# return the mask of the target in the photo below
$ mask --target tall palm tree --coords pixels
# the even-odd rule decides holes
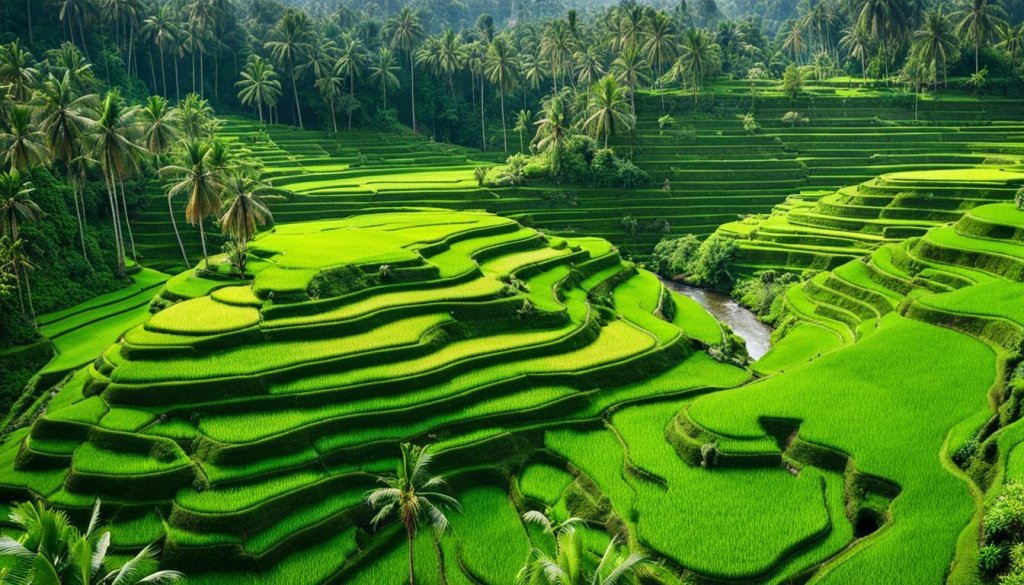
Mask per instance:
[[[598,79],[604,75],[605,71],[600,48],[596,45],[590,45],[585,50],[577,51],[574,56],[577,73],[577,80],[579,84],[588,87]],[[539,86],[539,80],[530,82],[531,86],[535,89]],[[530,81],[527,75],[529,70],[524,69],[524,77]]]
[[[562,154],[569,136],[571,121],[564,99],[559,93],[544,101],[541,119],[536,122],[537,132],[534,139],[540,152],[552,152],[555,175],[560,178],[562,171]]]
[[[240,74],[241,79],[235,85],[240,88],[238,96],[243,104],[249,106],[255,105],[257,109],[261,127],[264,122],[263,110],[264,106],[271,107],[276,104],[282,93],[281,84],[277,77],[273,65],[261,57],[257,56],[251,56],[244,67]]]
[[[485,71],[490,81],[498,86],[500,97],[504,152],[508,152],[505,106],[505,93],[508,87],[517,74],[517,61],[513,53],[513,49],[507,41],[504,36],[497,36],[491,44],[488,50],[485,62]]]
[[[674,61],[677,56],[677,40],[674,23],[671,17],[664,12],[657,11],[647,21],[642,35],[645,39],[642,46],[644,57],[655,66],[655,76],[658,82],[659,92],[661,88],[661,80],[665,73],[665,65]],[[664,95],[661,95],[662,112],[664,110]]]
[[[125,247],[120,225],[117,189],[121,185],[121,204],[134,255],[134,244],[123,191],[123,179],[137,166],[136,155],[142,149],[135,142],[138,128],[136,124],[136,110],[125,106],[118,90],[111,90],[107,94],[99,110],[99,117],[93,125],[92,145],[93,153],[92,158],[99,161],[106,185],[115,233],[115,241],[117,248],[117,274],[124,277],[126,273],[125,258]]]
[[[896,57],[896,47],[903,39],[911,20],[905,0],[864,0],[857,18],[857,25],[865,30],[872,40],[874,45],[883,53],[886,70],[886,77],[889,76],[890,61]]]
[[[437,40],[436,50],[430,59],[438,71],[446,77],[451,95],[455,95],[453,78],[456,73],[463,68],[466,58],[466,49],[460,37],[450,29],[446,29]]]
[[[168,95],[167,87],[165,49],[173,45],[175,41],[174,32],[174,24],[175,16],[173,8],[170,4],[164,4],[157,7],[155,11],[144,20],[143,30],[149,37],[158,49],[160,57],[162,86],[164,96]]]
[[[679,58],[670,72],[674,78],[686,81],[693,91],[695,104],[698,101],[701,87],[705,78],[721,66],[721,52],[720,48],[706,31],[694,28],[690,28],[685,34]]]
[[[975,73],[980,71],[979,55],[981,48],[996,38],[1005,25],[1005,10],[998,4],[989,0],[968,0],[966,7],[953,15],[957,22],[955,33],[964,44],[971,43],[974,49]]]
[[[13,170],[5,173],[0,173],[0,213],[3,217],[2,234],[9,237],[14,244],[20,243],[19,224],[23,221],[37,221],[44,213],[31,198],[35,188],[19,171]],[[23,279],[21,271],[33,269],[22,252],[12,258],[14,272],[22,313],[27,319],[28,315],[22,291],[22,283],[26,285],[28,296],[28,306],[33,323],[36,323],[27,271]]]
[[[64,164],[67,179],[72,189],[83,257],[89,262],[85,243],[83,214],[79,204],[81,185],[73,172],[74,162],[82,153],[82,142],[91,128],[91,119],[87,116],[88,111],[94,109],[98,101],[94,94],[76,96],[69,72],[65,71],[61,80],[51,74],[40,92],[41,108],[44,116],[40,123],[40,130],[45,136],[51,160],[60,161]]]
[[[196,139],[209,136],[215,124],[214,111],[207,101],[195,93],[189,93],[178,107],[178,123],[182,132],[190,139]]]
[[[0,133],[0,164],[6,164],[11,170],[25,171],[34,166],[45,164],[48,160],[49,151],[46,144],[46,137],[44,133],[38,130],[34,122],[32,109],[25,105],[16,105],[10,109],[6,126]]]
[[[384,30],[385,37],[390,38],[390,48],[404,52],[408,55],[410,75],[410,91],[412,126],[413,131],[417,132],[415,98],[415,48],[425,36],[426,32],[418,13],[406,5],[396,16],[388,21]]]
[[[1024,60],[1024,23],[1020,23],[1015,27],[1006,24],[1002,36],[1004,40],[996,46],[1005,51],[1010,57],[1011,63],[1014,67],[1018,67]]]
[[[265,225],[274,219],[265,202],[273,198],[280,199],[275,195],[264,195],[265,193],[276,192],[268,183],[253,178],[244,172],[236,170],[230,174],[224,185],[224,191],[228,198],[225,204],[226,210],[220,218],[222,233],[229,234],[241,248],[241,262],[239,266],[240,277],[244,278],[247,244],[257,232],[257,226]]]
[[[161,176],[170,178],[177,181],[169,186],[167,194],[168,200],[179,194],[186,194],[186,219],[190,224],[199,228],[205,267],[209,267],[204,227],[204,222],[208,217],[218,214],[222,207],[221,193],[223,189],[222,179],[219,172],[209,163],[211,146],[209,142],[193,139],[185,144],[180,155],[179,164],[165,166],[160,171]]]
[[[806,53],[808,45],[804,37],[804,29],[799,20],[792,22],[785,34],[782,45],[782,49],[788,52],[798,65],[802,62],[802,56]]]
[[[271,33],[271,40],[265,43],[264,47],[271,51],[271,55],[279,65],[285,68],[291,79],[297,118],[300,129],[303,125],[297,89],[298,63],[309,51],[312,37],[311,26],[308,16],[303,12],[289,9]]]
[[[413,541],[419,528],[423,523],[433,530],[435,542],[447,531],[449,523],[442,508],[449,508],[461,511],[459,504],[453,497],[442,492],[447,487],[443,477],[430,475],[429,466],[432,460],[428,445],[420,446],[403,443],[400,448],[402,457],[396,475],[378,477],[378,483],[382,486],[367,493],[366,500],[371,509],[377,512],[371,522],[374,527],[393,516],[399,518],[406,531],[408,545],[409,579],[410,585],[415,585]],[[440,559],[440,546],[436,546]]]
[[[84,31],[84,24],[86,13],[90,6],[90,0],[60,0],[59,5],[59,19],[62,23],[67,22],[69,35],[72,43],[75,44],[75,25],[77,24],[82,47],[87,49]]]
[[[343,86],[343,78],[341,73],[334,68],[332,68],[316,78],[315,85],[321,96],[328,105],[331,113],[332,124],[334,133],[337,133],[336,111],[337,109],[336,105],[338,98],[342,96]]]
[[[850,57],[858,60],[860,64],[863,78],[867,78],[866,62],[871,50],[871,37],[865,28],[859,24],[854,24],[846,29],[840,40],[840,47],[847,52]]]
[[[170,585],[185,578],[180,572],[164,570],[153,572],[144,568],[159,554],[159,548],[148,544],[135,556],[115,569],[104,572],[108,561],[106,556],[111,540],[110,532],[99,530],[100,503],[97,499],[86,531],[80,532],[72,523],[64,512],[49,508],[42,502],[23,502],[11,509],[10,520],[24,534],[17,540],[7,536],[0,537],[0,558],[6,557],[10,568],[7,574],[0,572],[0,578],[10,578],[10,584],[33,583],[96,585]]]
[[[361,77],[367,61],[367,55],[362,42],[359,38],[351,35],[344,35],[339,56],[334,68],[336,74],[340,74],[349,78],[350,100],[348,111],[348,129],[351,130],[352,124],[352,113],[355,101],[354,90],[356,77]]]
[[[96,80],[92,65],[75,45],[65,41],[57,48],[46,52],[49,63],[50,72],[59,79],[67,74],[73,91],[81,93],[87,92],[95,86]]]
[[[19,38],[14,41],[0,47],[0,86],[7,86],[7,91],[14,99],[27,102],[40,71],[35,67],[32,55],[22,47]]]
[[[520,151],[525,152],[524,134],[529,130],[533,123],[533,114],[528,110],[523,109],[517,113],[515,123],[513,130],[519,134],[520,140]]]
[[[556,93],[558,89],[558,83],[562,80],[577,46],[577,41],[572,32],[565,22],[560,20],[553,20],[545,30],[540,43],[540,56],[550,64]]]
[[[940,76],[945,82],[947,65],[950,60],[955,58],[957,51],[957,40],[949,20],[943,13],[943,9],[941,5],[926,13],[921,28],[913,34],[912,54],[933,70],[936,85]]]
[[[586,117],[583,123],[584,130],[591,134],[597,141],[604,137],[604,148],[608,147],[609,139],[619,131],[632,129],[635,118],[630,114],[625,88],[621,86],[614,76],[608,75],[601,79],[590,89]]]
[[[637,88],[648,79],[648,72],[650,65],[644,57],[639,47],[632,45],[623,50],[613,62],[611,68],[612,73],[623,83],[628,87],[632,112],[636,114],[635,96]]]
[[[179,110],[169,107],[166,99],[160,96],[151,96],[140,111],[140,123],[142,127],[142,142],[147,151],[155,156],[157,168],[161,168],[161,156],[170,151],[180,137],[179,126],[180,121]],[[169,215],[182,257],[186,267],[191,265],[188,259],[177,225],[172,200],[168,196],[167,201]]]
[[[596,565],[591,562],[580,531],[576,529],[585,523],[580,518],[572,518],[560,523],[555,523],[541,512],[531,511],[522,515],[525,522],[541,526],[545,534],[551,536],[554,554],[550,555],[539,547],[532,549],[529,558],[516,577],[516,585],[623,585],[637,582],[640,577],[647,573],[651,564],[650,560],[637,552],[621,551],[619,537],[612,538]]]
[[[395,57],[390,48],[383,46],[379,50],[378,55],[376,60],[370,64],[369,71],[370,71],[369,78],[370,82],[380,87],[383,93],[383,108],[387,110],[387,94],[389,88],[395,89],[399,87],[400,83],[396,73],[400,69],[395,62]]]

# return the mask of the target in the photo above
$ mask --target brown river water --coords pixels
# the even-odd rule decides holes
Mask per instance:
[[[729,326],[735,334],[744,339],[747,350],[752,360],[756,360],[763,356],[769,350],[771,345],[770,340],[773,329],[759,320],[755,314],[741,305],[729,296],[719,292],[695,287],[666,279],[661,279],[667,287],[696,301],[706,310],[723,323]]]

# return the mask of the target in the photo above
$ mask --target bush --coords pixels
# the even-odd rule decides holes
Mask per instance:
[[[1024,187],[1017,190],[1014,200],[1016,206],[1019,211],[1024,211]]]
[[[313,277],[308,288],[308,293],[311,299],[321,299],[339,296],[365,288],[371,285],[362,271],[355,266],[348,265],[337,268],[322,271]]]
[[[799,68],[794,64],[790,64],[786,69],[783,74],[781,89],[784,94],[792,100],[799,96],[803,90],[803,75]]]
[[[688,273],[690,264],[700,247],[701,243],[695,235],[689,234],[679,238],[671,239],[664,239],[655,246],[652,256],[655,271],[665,276],[671,277]]]
[[[802,116],[799,112],[791,111],[783,115],[781,119],[783,123],[793,127],[806,124],[809,122],[809,118]]]
[[[758,271],[750,278],[738,282],[733,291],[733,295],[740,303],[754,311],[763,320],[770,323],[775,323],[781,316],[783,308],[783,294],[790,285],[799,282],[799,278],[791,273],[780,273],[774,270]]]
[[[701,466],[708,469],[716,467],[717,465],[720,453],[720,449],[716,441],[712,441],[707,443],[702,444],[700,449],[701,459]]]
[[[714,233],[702,243],[694,258],[689,264],[691,280],[695,285],[724,290],[731,288],[733,279],[728,270],[728,265],[734,257],[736,245],[731,238]]]
[[[1004,549],[997,545],[989,544],[983,546],[979,549],[978,560],[979,569],[986,575],[991,577],[1001,571],[1005,563],[1005,556]]]
[[[753,135],[759,130],[759,126],[757,122],[753,113],[748,113],[742,116],[742,121],[744,129],[747,133]]]

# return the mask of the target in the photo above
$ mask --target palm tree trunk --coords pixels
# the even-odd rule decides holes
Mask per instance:
[[[74,202],[76,213],[76,217],[78,224],[83,257],[88,265],[92,268],[91,263],[88,258],[84,236],[84,232],[83,213],[79,206],[79,185],[72,177],[69,164],[67,176],[68,180],[72,187]]]
[[[501,115],[502,113],[503,142],[504,150],[507,153],[508,152],[506,123],[505,113],[504,92],[503,87],[499,84],[500,100],[502,110]]]
[[[167,199],[170,217],[175,234],[186,268],[190,266],[190,262],[189,261],[181,239],[180,233],[177,226],[171,198],[169,195]]]
[[[119,179],[118,182],[120,185],[121,199],[122,209],[129,237],[133,258],[137,264],[138,262],[137,253],[133,237],[133,235],[128,216],[127,206],[124,188],[123,181]]]
[[[36,315],[34,310],[34,306],[33,302],[29,276],[27,271],[25,271],[25,284],[29,309],[32,323],[34,329],[38,330]]]
[[[438,537],[436,533],[433,533],[433,538],[435,550],[438,558],[439,582],[440,585],[447,585],[447,580],[445,566],[445,557]]]
[[[204,268],[208,269],[209,266],[207,250],[205,238],[204,228],[203,226],[205,218],[201,218],[198,224],[201,240],[202,248],[204,260]]]
[[[179,73],[178,62],[179,60],[177,56],[175,56],[174,65],[175,78],[176,100],[178,102],[180,102],[180,94]]]
[[[482,141],[481,150],[486,151],[486,137],[485,114],[485,81],[483,75],[481,75],[481,100],[480,104],[481,110],[481,131]]]
[[[110,176],[108,172],[103,172],[108,194],[108,202],[110,206],[115,236],[115,248],[117,259],[117,274],[123,278],[126,274],[124,259],[124,250],[119,221],[119,213],[113,180]]]
[[[164,50],[161,43],[159,47],[161,67],[161,75],[162,79],[163,95],[167,97],[167,89]]]
[[[352,116],[354,100],[354,69],[350,69],[350,102],[348,105],[348,130],[352,130]],[[336,127],[334,132],[337,132]],[[333,115],[333,108],[332,110],[332,117]]]
[[[204,97],[204,52],[201,50],[199,54],[199,93],[201,97]]]
[[[407,524],[406,530],[407,534],[408,548],[409,576],[409,581],[410,585],[415,585],[414,560],[414,535],[412,526]]]
[[[414,57],[410,48],[409,56],[411,83],[410,89],[412,128],[415,134],[417,131],[415,97],[415,68]]]
[[[86,56],[87,60],[91,60],[90,53],[89,55],[88,47],[84,33],[82,19],[79,19],[78,22],[79,30],[79,34],[84,52]]]
[[[258,99],[257,99],[256,102],[259,116],[260,126],[262,129],[263,125],[262,102],[262,100]]]
[[[975,61],[975,74],[979,73],[979,59],[980,45],[980,41],[975,41],[975,49],[974,53]]]
[[[34,44],[32,23],[32,19],[31,6],[32,0],[26,0],[27,21],[28,27],[29,43]]]
[[[297,90],[297,84],[294,66],[290,66],[293,89],[293,95],[295,103],[297,118],[299,123],[300,129],[304,129],[301,114],[301,110],[298,97]]]
[[[155,73],[155,65],[153,61],[151,51],[147,51],[151,71],[151,75],[153,84],[153,93],[157,93],[159,91],[159,87],[156,80]]]
[[[195,55],[194,48],[190,55],[191,62],[192,88],[192,93],[197,93],[196,88],[196,76]]]

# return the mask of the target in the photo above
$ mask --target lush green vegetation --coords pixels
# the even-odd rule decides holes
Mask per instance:
[[[1007,585],[1024,582],[1024,157],[1024,5],[1015,0],[739,2],[534,2],[206,1],[62,0],[0,7],[0,582],[107,583],[157,582],[230,583],[771,583],[933,583]],[[680,296],[665,277],[730,294],[775,328],[770,351],[752,363],[734,331],[736,305]],[[100,498],[109,529],[97,530]]]

